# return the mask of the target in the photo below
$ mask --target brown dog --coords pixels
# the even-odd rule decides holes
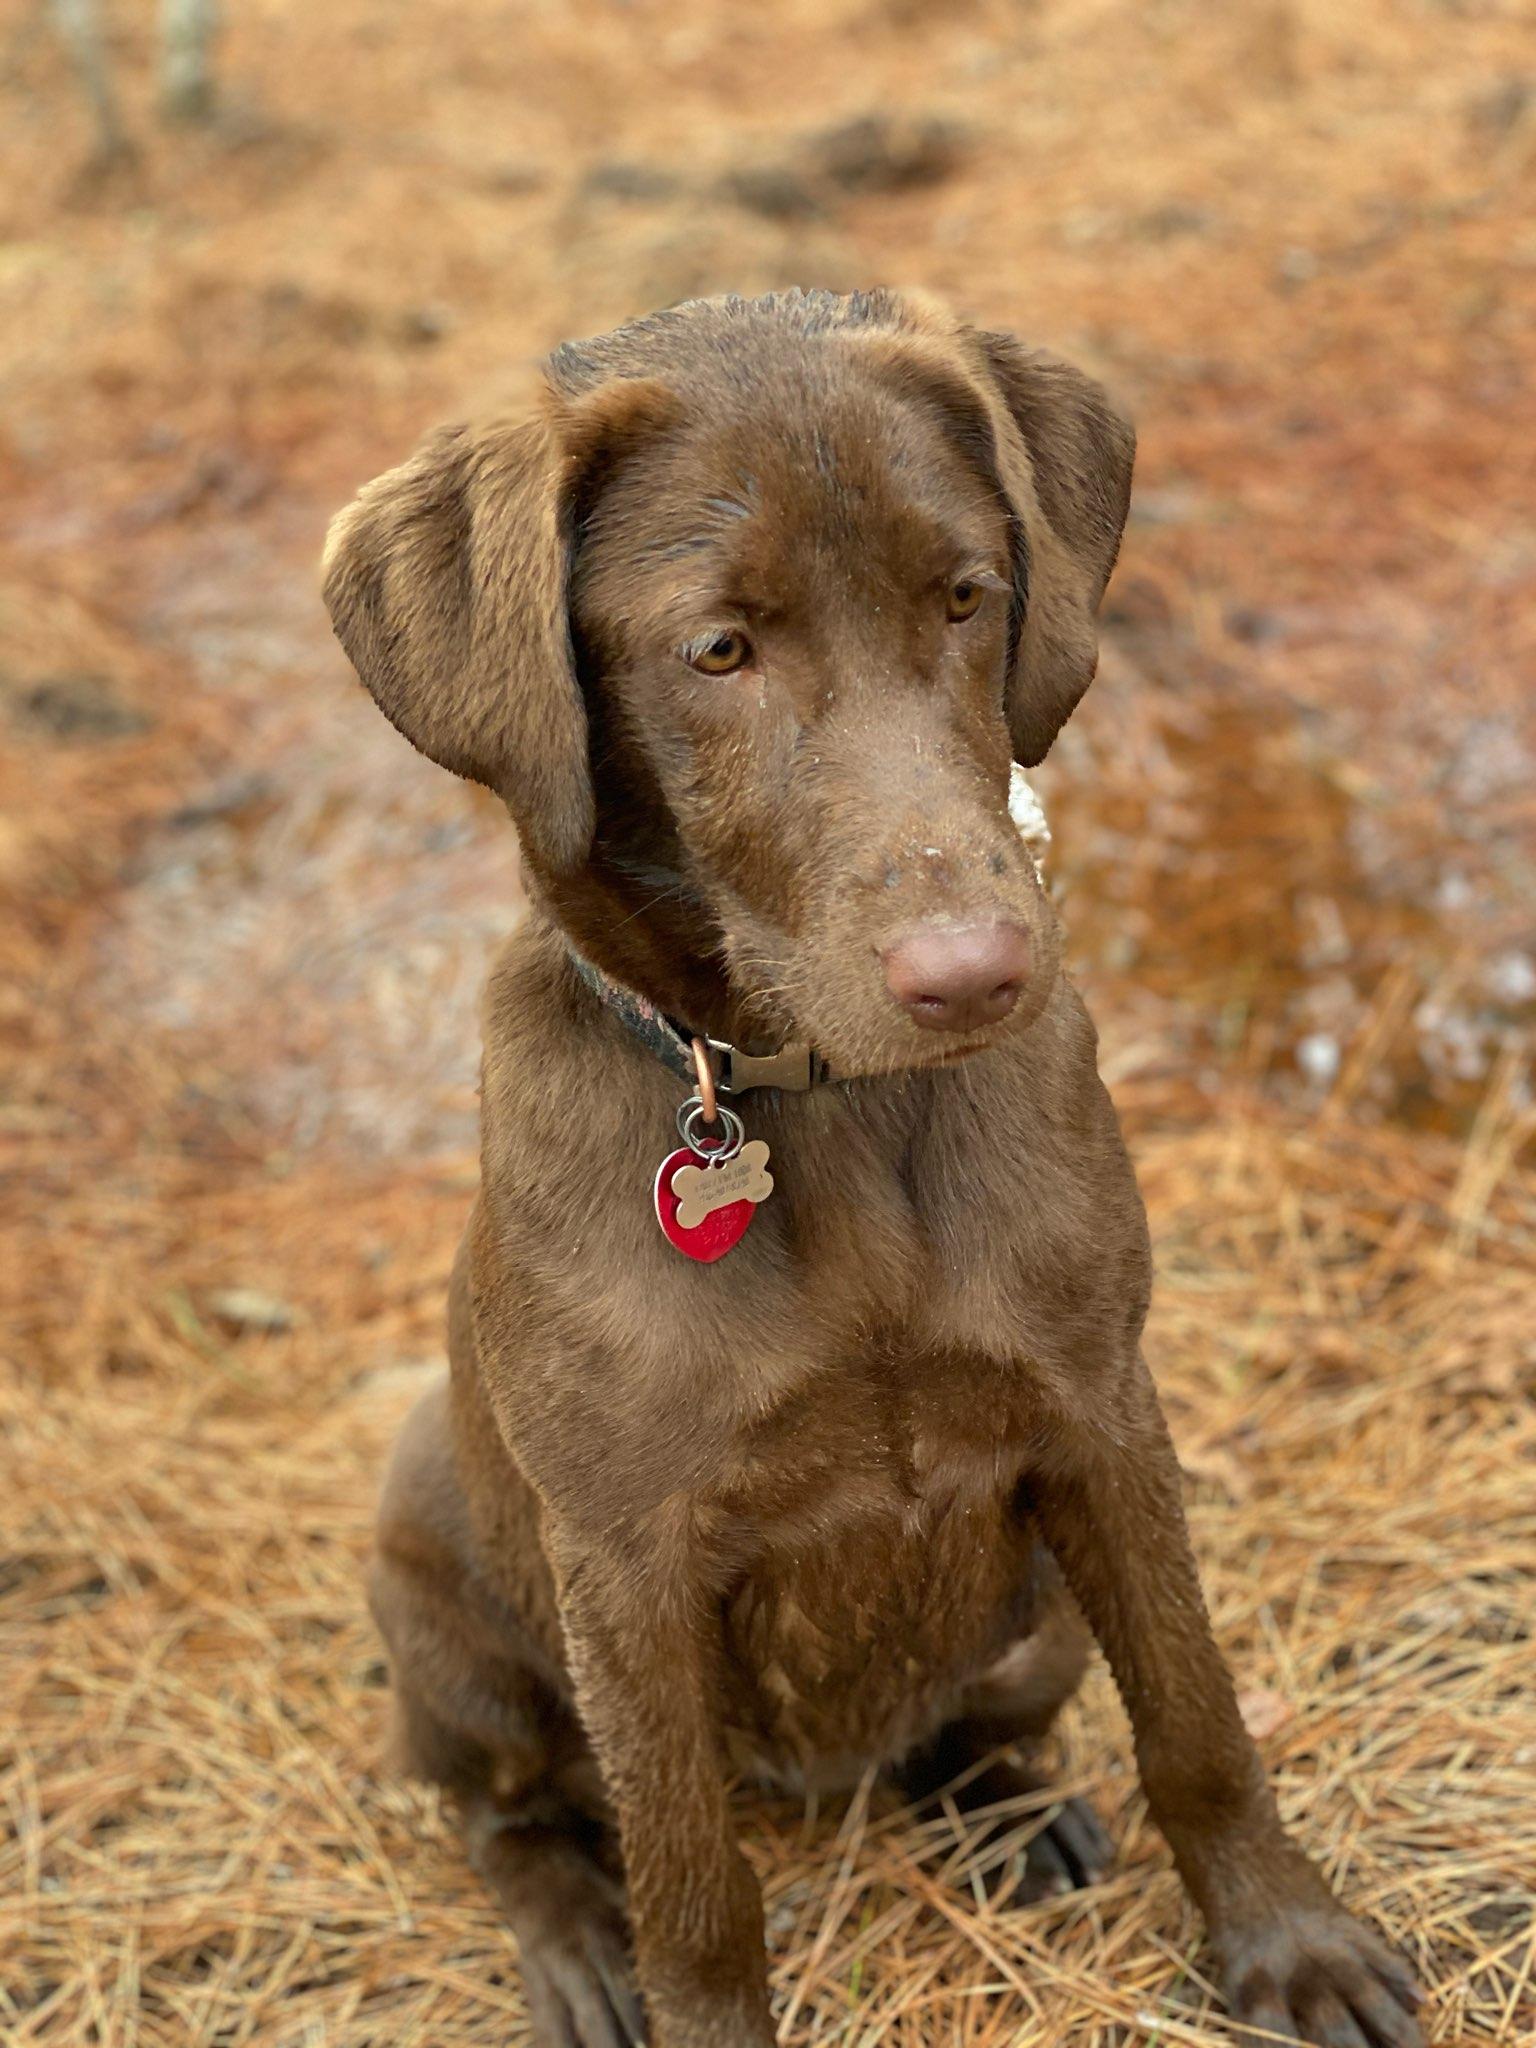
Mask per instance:
[[[1148,1800],[1210,1929],[1233,2010],[1251,2023],[1339,2048],[1417,2043],[1411,1979],[1286,1838],[1208,1627],[1181,1513],[1179,1472],[1138,1343],[1150,1289],[1145,1218],[1049,906],[1006,810],[1011,761],[1038,762],[1095,671],[1095,614],[1127,512],[1134,438],[1096,386],[1064,365],[907,298],[881,293],[695,302],[553,355],[538,416],[441,432],[336,520],[325,591],[342,644],[388,717],[432,759],[501,793],[519,829],[532,907],[493,976],[486,1015],[482,1186],[452,1288],[450,1376],[408,1422],[384,1494],[372,1599],[391,1652],[403,1759],[460,1801],[474,1857],[514,1924],[539,2039],[571,2048],[760,2048],[771,2041],[759,1894],[732,1836],[727,1773],[836,1784],[885,1759],[921,1795],[1010,1745],[968,1788],[982,1802],[1030,1785],[1028,1754],[1082,1674],[1088,1622],[1126,1697]],[[772,1158],[773,1190],[726,1261],[683,1256],[658,1229],[651,1190],[683,1092],[671,1019],[717,1042],[711,1066]],[[1087,1878],[1103,1853],[1093,1817],[1069,1803],[1030,1853],[1034,1885]]]

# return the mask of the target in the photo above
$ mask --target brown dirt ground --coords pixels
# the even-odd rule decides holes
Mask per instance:
[[[1435,2040],[1520,2042],[1535,2033],[1536,1187],[1530,1172],[1535,718],[1536,25],[1521,0],[1210,5],[1210,0],[535,1],[232,7],[213,129],[168,133],[151,117],[147,9],[107,8],[136,158],[104,168],[40,0],[0,6],[0,1423],[2,1429],[0,2033],[35,2048],[458,2048],[524,2038],[512,1950],[428,1799],[377,1775],[383,1676],[359,1594],[372,1491],[392,1428],[441,1353],[442,1283],[473,1182],[474,990],[517,897],[510,838],[491,806],[415,760],[350,684],[316,600],[313,562],[327,511],[434,419],[484,402],[550,340],[701,289],[919,282],[1096,366],[1140,417],[1144,455],[1101,681],[1043,777],[1073,948],[1144,1180],[1161,1264],[1150,1344],[1180,1444],[1215,1618],[1295,1826],[1424,1972]],[[1093,1892],[1020,1913],[985,1902],[960,1840],[866,1801],[820,1814],[744,1801],[745,1841],[764,1879],[784,2042],[920,2048],[1218,2039],[1197,1931],[1136,1793],[1122,1717],[1101,1677],[1064,1733],[1064,1764],[1121,1836],[1120,1868]]]

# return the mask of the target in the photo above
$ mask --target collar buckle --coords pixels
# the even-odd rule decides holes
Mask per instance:
[[[802,1092],[820,1084],[827,1078],[826,1064],[808,1044],[788,1045],[769,1055],[751,1055],[726,1042],[710,1039],[706,1041],[716,1063],[717,1084],[723,1093],[737,1094],[761,1087]]]

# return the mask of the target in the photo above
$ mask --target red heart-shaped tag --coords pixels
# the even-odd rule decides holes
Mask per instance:
[[[683,1229],[678,1222],[679,1199],[671,1186],[676,1175],[684,1166],[707,1167],[708,1158],[685,1145],[666,1157],[658,1169],[654,1186],[655,1209],[662,1231],[674,1247],[693,1260],[708,1263],[721,1258],[739,1242],[754,1218],[754,1203],[743,1199],[712,1210],[696,1228]]]

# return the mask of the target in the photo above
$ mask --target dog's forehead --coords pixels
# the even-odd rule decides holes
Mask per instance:
[[[935,409],[892,390],[857,367],[813,358],[779,363],[762,379],[735,378],[702,388],[678,380],[681,416],[671,431],[627,467],[623,490],[628,506],[644,523],[644,553],[648,560],[717,569],[770,595],[840,572],[887,570],[897,580],[936,573],[965,553],[987,554],[998,548],[1004,524],[996,489],[947,432]]]

